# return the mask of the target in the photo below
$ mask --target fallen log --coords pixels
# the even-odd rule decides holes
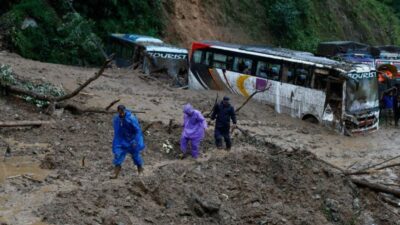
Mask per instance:
[[[379,166],[383,164],[394,160],[400,158],[400,155],[396,155],[398,156],[393,157],[376,164],[371,165],[365,168],[361,169],[357,171],[351,172],[345,172],[345,175],[360,175],[369,174],[373,172],[371,171],[367,171],[370,169]],[[400,164],[398,163],[394,164],[392,164],[387,166],[383,166],[376,169],[376,170],[380,170],[391,167],[397,166]]]
[[[371,183],[365,180],[361,179],[351,178],[351,181],[358,186],[363,187],[365,187],[375,191],[391,194],[397,197],[400,197],[400,189],[396,189],[388,187],[384,185],[373,183]]]
[[[0,127],[18,127],[35,126],[39,126],[53,123],[53,121],[8,121],[4,122],[0,122]]]
[[[77,115],[81,115],[86,113],[90,113],[109,114],[114,114],[115,112],[113,111],[109,111],[105,109],[99,108],[90,108],[84,109],[76,105],[69,103],[68,104],[62,103],[57,103],[56,106],[56,108],[64,108],[64,109],[69,111],[73,114]],[[130,111],[133,113],[138,114],[143,113],[147,113],[143,111]]]

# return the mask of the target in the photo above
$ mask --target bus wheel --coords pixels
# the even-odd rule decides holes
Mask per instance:
[[[319,122],[317,118],[315,116],[311,115],[307,115],[303,117],[303,121],[304,121],[314,124],[318,124]]]

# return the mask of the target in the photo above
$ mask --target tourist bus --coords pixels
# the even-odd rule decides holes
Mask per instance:
[[[179,77],[187,74],[188,58],[188,53],[187,49],[177,47],[165,43],[161,40],[153,37],[135,34],[110,34],[106,53],[110,54],[115,53],[115,64],[119,67],[126,67],[141,68],[144,73],[148,74],[156,72],[164,71],[179,82]]]
[[[321,57],[317,57],[310,53],[278,48],[254,46],[245,46],[213,41],[193,42],[190,55],[189,76],[189,88],[194,89],[209,89],[227,91],[247,97],[257,90],[263,91],[253,97],[258,100],[266,102],[274,106],[277,113],[284,113],[305,120],[331,126],[345,134],[353,134],[378,130],[379,110],[378,85],[376,71],[368,65],[362,64],[352,64],[336,61]]]

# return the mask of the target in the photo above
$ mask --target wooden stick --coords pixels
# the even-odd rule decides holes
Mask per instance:
[[[384,185],[373,183],[371,183],[365,180],[353,178],[351,178],[351,181],[355,184],[361,187],[365,187],[375,191],[382,192],[386,193],[391,194],[397,197],[400,197],[400,189],[396,189],[388,187]]]
[[[39,126],[53,123],[53,121],[9,121],[5,122],[0,122],[0,127],[16,127],[33,126]]]
[[[218,97],[219,93],[217,92],[216,98],[213,107],[212,105],[212,110],[203,117],[207,118],[210,118],[215,109],[215,107],[218,103]],[[202,113],[203,115],[203,112]]]
[[[119,102],[120,102],[120,99],[116,99],[118,100],[115,100],[108,105],[105,109],[107,111],[114,105]]]
[[[272,86],[271,85],[270,83],[267,83],[267,87],[265,89],[261,90],[257,90],[250,95],[242,104],[239,108],[236,109],[235,113],[238,113],[241,109],[242,108],[249,102],[251,98],[253,98],[256,94],[264,92],[268,90],[270,90],[268,89]]]
[[[369,171],[367,171],[368,169],[373,168],[388,162],[391,161],[396,160],[394,159],[400,158],[400,155],[397,155],[397,156],[390,158],[380,163],[374,164],[360,170],[353,172],[347,172],[344,174],[349,175],[360,175],[372,173]],[[388,168],[388,167],[381,167],[377,169],[379,170],[383,169]],[[394,164],[392,165],[397,166],[397,164]],[[389,166],[389,167],[393,167],[394,166]]]

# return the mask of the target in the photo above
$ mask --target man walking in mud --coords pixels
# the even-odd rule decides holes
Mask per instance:
[[[230,127],[230,121],[232,120],[233,124],[233,128],[235,128],[237,123],[236,118],[235,111],[233,106],[231,106],[229,97],[225,96],[220,104],[216,104],[214,107],[213,112],[210,119],[215,120],[216,118],[215,130],[214,132],[215,142],[218,149],[222,149],[222,138],[224,138],[227,150],[231,150]]]
[[[114,116],[113,120],[114,136],[112,150],[114,157],[113,163],[115,167],[115,174],[110,179],[117,179],[120,172],[122,164],[127,154],[131,154],[134,163],[137,167],[139,174],[143,172],[143,160],[141,156],[141,152],[145,147],[143,136],[140,125],[136,117],[123,105],[119,105],[117,109],[118,110],[118,114]]]
[[[190,104],[186,104],[183,111],[184,113],[183,129],[181,139],[181,150],[185,157],[187,153],[187,147],[190,141],[191,147],[191,154],[193,158],[197,159],[199,154],[199,149],[200,143],[203,139],[205,134],[205,130],[207,129],[207,124],[206,120],[200,111],[194,109]]]

